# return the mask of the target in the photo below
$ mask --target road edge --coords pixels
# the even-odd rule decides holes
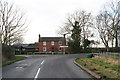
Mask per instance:
[[[4,65],[2,62],[2,67],[9,65],[22,60],[25,60],[27,57],[22,56],[24,57],[20,59],[16,59],[16,58],[12,60],[7,60],[9,61],[4,62]]]
[[[78,59],[77,57],[74,61],[75,66],[76,65],[83,70],[89,74],[93,77],[98,80],[101,79],[101,78],[102,77],[97,74],[88,69],[81,65],[76,62],[75,60]]]

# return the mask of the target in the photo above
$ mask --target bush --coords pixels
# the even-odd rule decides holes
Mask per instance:
[[[109,52],[120,52],[120,47],[116,48],[111,48],[110,47]]]
[[[81,48],[80,53],[91,53],[93,51],[89,48],[85,48],[87,49],[82,49]]]
[[[5,60],[9,60],[15,58],[14,52],[14,48],[10,46],[6,45],[2,45],[2,55],[4,59],[3,62]]]
[[[15,51],[16,56],[17,55],[21,55],[20,54],[22,55],[27,54],[32,54],[38,51]]]

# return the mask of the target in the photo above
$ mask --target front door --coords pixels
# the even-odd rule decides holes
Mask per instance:
[[[53,46],[51,51],[54,52],[54,48]]]

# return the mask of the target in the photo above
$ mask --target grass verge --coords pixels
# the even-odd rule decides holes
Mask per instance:
[[[2,66],[5,66],[13,63],[24,59],[27,57],[21,56],[15,56],[15,58],[14,59],[3,62],[2,61]]]
[[[85,67],[99,75],[105,78],[107,79],[105,80],[110,79],[112,78],[114,80],[115,79],[120,80],[120,65],[114,65],[110,63],[105,62],[97,59],[98,58],[81,58],[74,60],[79,64]]]
[[[120,55],[118,54],[112,54],[109,56],[118,56],[119,58]]]

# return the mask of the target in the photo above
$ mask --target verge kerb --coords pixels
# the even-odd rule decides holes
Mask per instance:
[[[98,80],[101,79],[101,78],[102,77],[97,74],[86,68],[76,62],[75,60],[79,58],[77,58],[74,60],[74,64],[75,64],[83,70],[85,71],[93,77]]]

